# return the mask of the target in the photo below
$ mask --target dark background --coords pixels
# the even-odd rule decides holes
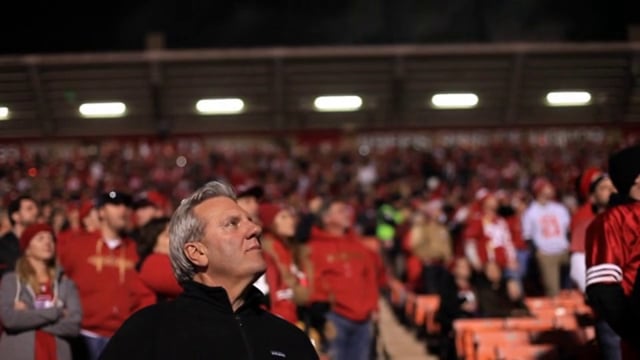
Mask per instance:
[[[176,0],[132,1],[25,1],[10,3],[4,0],[0,23],[0,54],[135,50],[144,49],[146,33],[161,32],[165,34],[167,48],[240,47],[273,46],[380,44],[534,41],[625,41],[629,24],[638,23],[638,6],[629,1],[607,0],[396,0],[256,1],[237,0],[232,1]]]

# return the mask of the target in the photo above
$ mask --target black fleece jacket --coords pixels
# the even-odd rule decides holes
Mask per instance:
[[[141,310],[128,319],[110,340],[100,359],[105,360],[146,359],[231,359],[235,360],[290,359],[319,359],[307,336],[300,330],[286,321],[271,314],[260,308],[261,293],[253,287],[249,289],[244,305],[235,312],[233,311],[226,292],[223,288],[213,288],[194,282],[183,283],[184,291],[175,301],[159,303]]]

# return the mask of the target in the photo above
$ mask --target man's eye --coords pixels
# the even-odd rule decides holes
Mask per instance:
[[[237,227],[239,223],[239,221],[235,220],[233,220],[228,222],[224,225],[227,227]]]

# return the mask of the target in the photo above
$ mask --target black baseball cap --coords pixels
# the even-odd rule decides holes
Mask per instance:
[[[264,195],[264,191],[263,187],[256,183],[250,180],[234,184],[235,189],[237,198],[248,197],[254,197],[257,199],[261,199]]]
[[[128,194],[122,192],[114,191],[116,190],[111,190],[100,195],[96,200],[96,208],[99,208],[107,204],[120,205],[124,205],[128,207],[132,207],[132,197]]]

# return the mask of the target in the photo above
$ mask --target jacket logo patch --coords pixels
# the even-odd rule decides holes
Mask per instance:
[[[277,351],[272,350],[271,353],[271,355],[275,357],[286,358],[286,355],[284,353]]]

